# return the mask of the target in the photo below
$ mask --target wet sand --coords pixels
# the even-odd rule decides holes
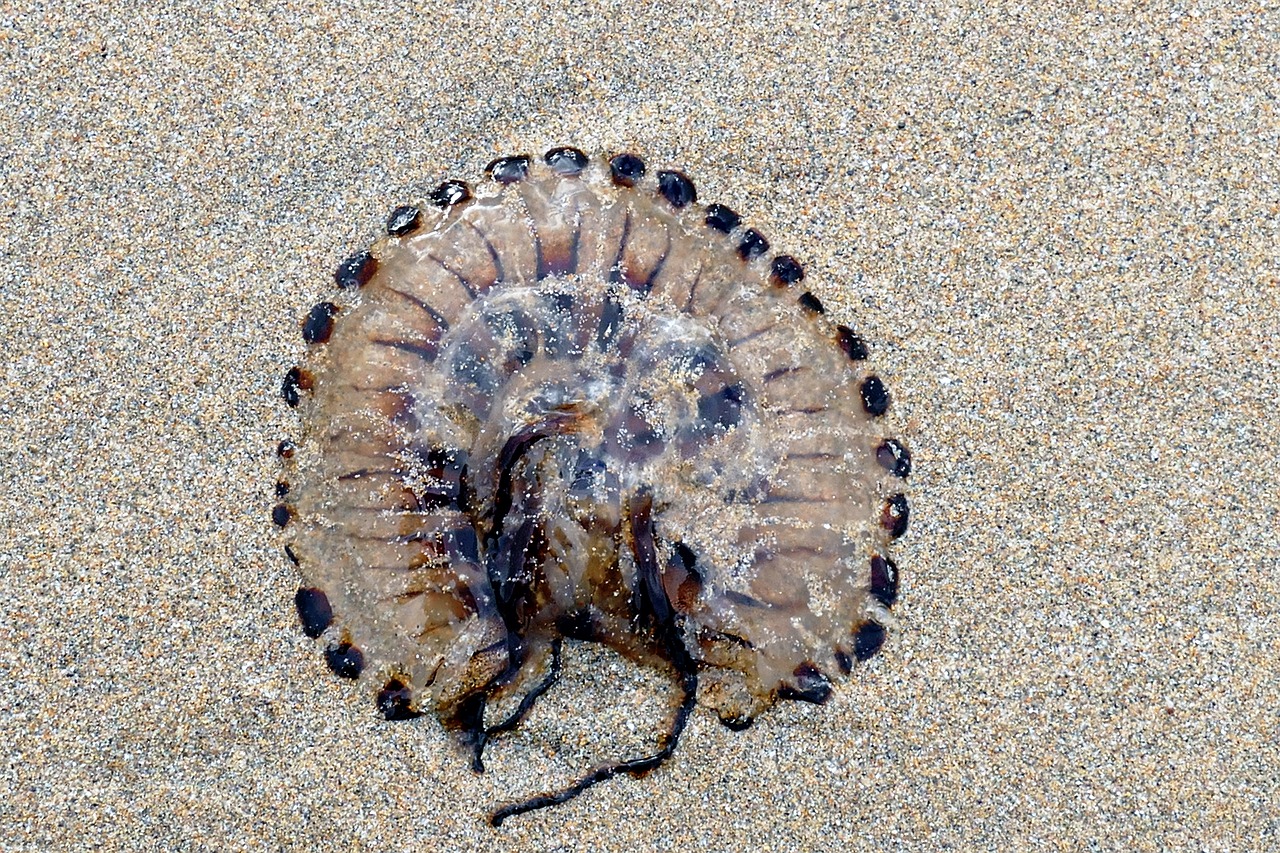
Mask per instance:
[[[0,850],[32,850],[1269,849],[1280,845],[1280,571],[1277,532],[1280,371],[1280,123],[1275,104],[1279,12],[1228,13],[1224,4],[1116,12],[816,6],[798,12],[746,4],[392,9],[295,4],[269,12],[191,5],[124,15],[106,4],[13,12],[0,22],[4,115],[0,423]],[[450,177],[477,180],[491,158],[560,144],[602,153],[629,150],[694,177],[702,200],[726,203],[808,267],[809,283],[835,317],[862,332],[894,396],[892,414],[913,451],[911,528],[896,552],[904,576],[898,623],[880,657],[857,669],[824,707],[785,702],[740,734],[697,712],[672,762],[641,780],[614,779],[566,805],[488,828],[490,807],[566,781],[602,758],[644,748],[661,716],[665,685],[592,647],[573,646],[563,678],[523,728],[493,745],[482,777],[435,720],[383,723],[366,694],[332,677],[291,609],[296,579],[269,521],[278,441],[297,426],[278,394],[280,377],[303,351],[297,322],[328,290],[336,263],[377,236],[387,212]]]

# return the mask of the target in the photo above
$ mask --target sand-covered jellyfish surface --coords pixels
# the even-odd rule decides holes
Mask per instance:
[[[851,326],[837,323],[806,285],[804,268],[724,205],[699,203],[694,185],[681,171],[652,171],[633,153],[591,158],[575,148],[556,148],[539,158],[512,156],[493,161],[480,185],[447,180],[417,205],[395,208],[381,240],[339,265],[334,296],[314,306],[302,321],[306,358],[285,375],[281,394],[302,418],[298,435],[278,446],[284,469],[272,516],[303,579],[295,601],[305,634],[322,640],[333,673],[368,683],[381,713],[392,721],[431,712],[468,743],[478,772],[487,740],[515,726],[556,679],[564,638],[603,643],[635,662],[668,673],[673,684],[667,721],[649,754],[597,766],[563,788],[496,809],[491,822],[564,801],[617,773],[643,774],[668,758],[698,701],[732,728],[743,728],[780,698],[823,703],[835,678],[880,650],[898,591],[898,573],[887,546],[907,529],[909,449],[885,431],[890,392],[869,365],[867,344]]]

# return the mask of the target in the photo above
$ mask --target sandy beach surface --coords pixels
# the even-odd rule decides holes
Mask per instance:
[[[759,4],[176,4],[9,4],[0,9],[0,246],[0,850],[575,850],[1273,850],[1280,846],[1280,414],[1280,10],[1233,4]],[[278,395],[281,374],[302,355],[299,318],[329,290],[337,263],[378,236],[389,211],[450,177],[479,180],[489,159],[560,144],[606,153],[630,150],[695,178],[701,199],[729,204],[806,267],[828,311],[864,334],[895,398],[892,414],[914,455],[911,528],[895,552],[904,577],[898,621],[881,655],[842,681],[825,707],[785,702],[740,733],[699,710],[671,762],[643,779],[616,778],[566,805],[488,827],[489,808],[564,783],[597,762],[650,744],[670,687],[595,647],[573,644],[562,680],[519,731],[497,740],[481,777],[435,718],[387,724],[364,692],[332,677],[292,611],[297,578],[270,522],[277,442],[298,426]]]

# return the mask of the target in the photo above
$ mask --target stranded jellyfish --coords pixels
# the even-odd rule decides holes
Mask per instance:
[[[673,687],[669,718],[649,754],[597,766],[563,789],[502,807],[491,821],[560,802],[617,773],[641,774],[665,761],[699,700],[731,728],[743,728],[779,698],[823,703],[834,678],[881,649],[899,577],[887,548],[908,526],[903,484],[912,464],[906,445],[884,434],[889,392],[867,363],[868,346],[855,330],[834,322],[804,283],[805,269],[724,205],[700,205],[693,183],[679,171],[652,172],[633,153],[593,160],[574,148],[556,148],[539,160],[516,155],[491,162],[483,186],[445,181],[420,204],[393,210],[383,239],[338,267],[335,296],[314,306],[302,322],[307,357],[284,376],[283,397],[302,416],[299,437],[279,445],[285,468],[273,514],[303,579],[295,603],[305,634],[322,640],[333,673],[367,682],[387,720],[432,713],[465,738],[478,771],[487,740],[515,726],[556,678],[564,638],[605,644],[636,663],[669,674]]]

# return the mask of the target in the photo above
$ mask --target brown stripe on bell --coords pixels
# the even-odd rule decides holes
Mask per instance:
[[[438,354],[438,347],[436,342],[430,339],[414,340],[407,340],[374,338],[369,341],[379,346],[410,353],[427,362],[431,362],[435,360]]]

